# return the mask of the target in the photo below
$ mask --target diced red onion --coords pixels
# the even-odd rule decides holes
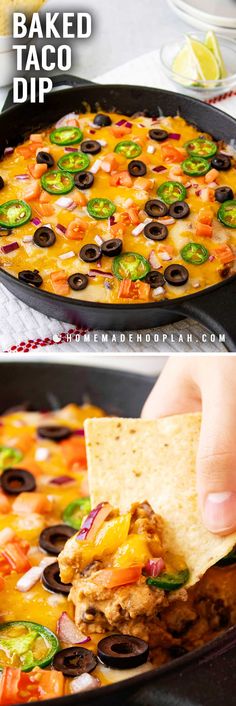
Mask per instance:
[[[208,259],[210,262],[214,261],[215,260],[215,256],[214,255],[210,255]]]
[[[82,428],[78,428],[80,429],[73,430],[73,435],[84,437],[85,436],[84,429]]]
[[[43,567],[39,566],[33,566],[22,576],[21,576],[16,585],[17,590],[21,592],[28,592],[39,580],[43,572]]]
[[[1,247],[2,253],[3,251],[6,255],[7,254],[19,248],[19,245],[16,241],[14,242]]]
[[[175,219],[170,216],[171,217],[166,216],[168,217],[158,218],[158,223],[160,223],[166,225],[171,225],[175,223]]]
[[[57,224],[56,226],[56,230],[57,230],[62,233],[65,234],[66,231],[66,227],[60,224]]]
[[[103,244],[103,240],[101,236],[97,235],[96,235],[94,239],[97,245],[99,245],[99,246]]]
[[[115,220],[115,216],[113,215],[111,215],[108,220],[109,226],[110,226],[114,225],[116,221]]]
[[[89,132],[91,134],[95,134],[96,131],[92,129],[90,129]]]
[[[23,180],[21,181],[28,180],[29,180],[30,176],[27,174],[18,174],[20,175],[16,175],[15,178],[18,180]]]
[[[14,152],[14,148],[9,146],[10,147],[6,147],[4,151],[4,156],[7,156],[13,153]]]
[[[138,127],[143,128],[146,126],[144,125],[140,123],[139,122]]]
[[[108,502],[104,502],[97,505],[89,514],[85,519],[81,528],[77,534],[76,537],[77,540],[83,540],[87,539],[92,542],[94,538],[103,523],[112,510],[111,506]]]
[[[71,119],[77,119],[78,117],[78,115],[74,112],[72,112],[64,116],[56,122],[55,127],[57,128],[63,126],[64,123],[65,125],[66,120]]]
[[[91,638],[83,634],[71,619],[68,615],[66,611],[63,611],[57,623],[57,634],[60,640],[66,643],[73,645],[80,644],[88,642]]]
[[[147,572],[148,576],[157,577],[161,572],[165,571],[165,565],[164,561],[162,557],[158,558],[149,559],[145,566],[146,574]]]
[[[92,689],[96,689],[100,687],[101,683],[99,679],[89,673],[85,672],[83,672],[83,673],[76,677],[71,680],[70,685],[70,692],[73,694],[77,694],[81,692],[89,691]]]
[[[151,250],[150,254],[149,255],[149,259],[148,257],[149,262],[154,269],[156,269],[160,267],[160,263],[159,262],[156,254],[154,250]]]
[[[50,480],[50,484],[58,485],[59,486],[64,485],[71,482],[74,482],[74,478],[71,477],[66,475],[61,475]]]
[[[111,272],[107,272],[100,269],[98,269],[94,268],[90,270],[89,275],[93,275],[91,276],[96,275],[94,276],[99,275],[104,276],[108,278],[113,278],[113,274]]]
[[[175,139],[175,140],[179,140],[181,136],[179,133],[169,133],[168,136],[168,138]]]
[[[70,197],[62,196],[56,201],[56,205],[61,208],[63,208],[67,210],[73,210],[76,206],[77,204]]]
[[[36,226],[40,225],[42,221],[38,218],[37,217],[33,217],[35,218],[31,219],[31,223],[32,223]]]
[[[127,120],[125,124],[127,128],[131,128],[132,127],[132,123],[128,121]]]
[[[110,281],[106,280],[105,279],[104,286],[105,288],[110,290],[114,287],[113,286]]]
[[[126,122],[126,120],[124,119],[122,119],[117,122],[116,123],[117,126],[123,126]]]
[[[166,166],[160,165],[155,167],[151,170],[153,171],[158,172],[160,172],[164,171],[168,168],[164,167]]]
[[[65,147],[64,150],[66,152],[78,152],[78,148],[74,147]]]

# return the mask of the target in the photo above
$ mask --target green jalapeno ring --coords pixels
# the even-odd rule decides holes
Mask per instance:
[[[183,161],[181,165],[183,172],[188,175],[193,176],[200,176],[204,175],[210,170],[211,166],[211,164],[205,158],[201,157],[194,156],[190,156]]]
[[[106,219],[113,215],[116,209],[115,204],[111,200],[104,198],[95,198],[88,201],[87,206],[87,210],[90,216],[98,220]]]
[[[3,470],[8,467],[14,466],[22,460],[23,456],[23,454],[20,449],[16,449],[11,447],[4,446],[0,446],[0,470]]]
[[[228,200],[221,204],[221,205],[217,213],[217,217],[219,221],[223,223],[226,227],[232,228],[236,228],[236,200]]]
[[[170,205],[177,201],[181,201],[185,200],[187,193],[186,189],[181,183],[173,181],[168,181],[163,183],[158,187],[157,192],[158,196],[167,204]]]
[[[127,252],[122,254],[115,257],[113,263],[113,272],[118,280],[129,279],[135,281],[143,279],[151,269],[149,262],[140,254],[135,252]]]
[[[83,137],[83,134],[80,128],[67,126],[63,126],[65,127],[61,127],[54,129],[50,135],[50,139],[51,143],[61,146],[68,145],[72,145],[78,143],[80,143]]]
[[[19,658],[19,665],[22,671],[31,671],[35,666],[44,667],[49,665],[59,648],[59,641],[57,637],[52,631],[40,624],[30,621],[23,621],[9,621],[0,625],[0,653],[4,652],[4,647],[9,656],[9,662],[7,665],[7,658],[5,664],[0,658],[0,670],[7,666],[12,666],[12,662],[15,656]],[[42,638],[45,642],[45,649],[47,653],[40,657],[34,656],[34,647],[35,643],[38,638]],[[25,629],[26,633],[22,634],[16,630],[19,626]],[[4,632],[13,631],[12,635],[3,635]],[[16,633],[14,636],[14,630]]]
[[[200,157],[209,158],[215,155],[218,149],[216,143],[203,137],[199,137],[189,141],[184,144],[185,149],[186,149],[189,155],[194,156]]]
[[[44,190],[51,194],[59,194],[57,195],[69,193],[74,187],[74,180],[73,176],[69,173],[63,171],[57,170],[49,171],[44,174],[41,178],[41,184]]]
[[[146,583],[150,586],[156,587],[166,591],[176,590],[182,587],[188,581],[189,577],[189,569],[185,569],[180,571],[175,574],[171,574],[166,572],[161,573],[158,577],[151,577],[146,579]]]
[[[78,151],[79,152],[74,152],[63,156],[59,159],[57,165],[59,169],[68,173],[77,173],[86,170],[90,163],[90,160],[88,155],[82,152]]]
[[[128,159],[133,159],[137,157],[142,153],[142,149],[140,145],[139,145],[135,142],[126,140],[128,141],[122,141],[117,144],[114,151],[117,153],[121,154]]]
[[[77,499],[68,504],[63,513],[62,518],[65,523],[71,527],[78,530],[81,526],[83,518],[90,512],[91,508],[90,498],[88,497]]]
[[[31,207],[24,200],[11,200],[0,205],[0,226],[7,228],[14,228],[23,225],[29,221],[31,217],[32,213]]]
[[[208,260],[209,256],[209,252],[206,247],[199,243],[193,242],[189,242],[181,249],[180,253],[183,260],[189,264],[200,265],[204,263]]]

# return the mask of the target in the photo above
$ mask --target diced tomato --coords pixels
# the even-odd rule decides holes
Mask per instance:
[[[131,280],[129,279],[123,279],[120,284],[118,293],[118,297],[121,298],[131,298],[132,296],[132,286],[133,284]]]
[[[64,695],[64,691],[65,681],[64,676],[61,672],[54,670],[39,670],[41,671],[39,683],[39,694],[40,700],[46,697],[50,698],[54,698],[59,697]]]
[[[171,145],[166,144],[161,146],[161,150],[163,159],[167,162],[169,163],[176,162],[182,162],[184,158],[185,154],[184,155],[185,150],[181,150]]]
[[[68,225],[68,226],[66,230],[65,237],[66,237],[73,240],[82,240],[85,234],[87,229],[87,225],[82,219],[76,218]]]
[[[86,469],[87,465],[86,451],[85,442],[83,437],[75,436],[71,436],[70,438],[65,440],[60,443],[60,447],[62,451],[62,455],[63,455],[67,465],[71,468],[74,464],[78,464],[81,470]]]
[[[21,669],[17,668],[6,667],[3,671],[0,680],[0,702],[1,706],[6,706],[14,704],[19,702],[19,693],[18,689],[21,675]]]
[[[219,172],[214,168],[212,168],[205,176],[205,182],[208,184],[212,182],[216,181],[219,176]]]
[[[117,172],[111,174],[110,179],[110,185],[113,186],[121,186],[128,187],[128,188],[132,187],[132,179],[128,171],[124,170],[125,171]]]
[[[206,186],[205,188],[201,189],[200,194],[200,198],[203,202],[207,203],[212,202],[215,200],[215,194],[214,189]]]
[[[138,581],[141,575],[142,566],[134,566],[127,568],[119,568],[105,569],[98,572],[94,580],[96,584],[102,585],[106,588],[113,588],[134,583]]]
[[[36,162],[36,164],[30,167],[29,166],[29,170],[34,179],[40,179],[43,174],[47,171],[47,165],[45,164],[37,164]]]
[[[131,132],[131,128],[125,125],[119,125],[113,124],[111,127],[111,131],[113,135],[117,138],[120,138],[130,133]]]
[[[26,159],[30,158],[32,155],[31,156],[31,151],[29,147],[25,145],[22,145],[17,147],[17,152]]]
[[[42,216],[50,216],[54,214],[54,208],[52,204],[48,203],[42,203],[38,206],[38,210]]]
[[[150,285],[147,283],[139,281],[134,282],[128,279],[124,279],[120,284],[118,295],[119,298],[124,298],[139,299],[145,301],[149,300],[150,290]]]
[[[228,245],[224,243],[225,244],[220,245],[215,249],[215,253],[218,258],[220,259],[223,264],[227,264],[234,261],[235,259],[235,255],[231,249]]]
[[[44,138],[44,133],[32,133],[29,138],[31,142],[39,143],[39,142],[41,143]]]
[[[129,225],[128,224],[132,223],[133,225],[137,225],[140,223],[140,219],[139,212],[138,208],[134,205],[121,214],[121,221],[125,224]]]
[[[19,573],[23,573],[27,571],[31,568],[31,565],[23,550],[19,544],[15,542],[13,542],[5,545],[1,552],[4,557],[9,563],[12,569]]]
[[[150,179],[146,177],[138,177],[134,180],[134,184],[133,185],[135,189],[140,190],[144,190],[149,191],[153,189],[153,179]]]
[[[213,230],[212,226],[205,223],[199,222],[198,222],[196,226],[196,236],[199,237],[204,237],[211,238],[213,235]]]
[[[145,301],[147,301],[149,300],[150,292],[150,285],[147,283],[141,281],[137,281],[139,282],[136,282],[136,288],[138,296],[138,299]]]
[[[3,671],[0,680],[0,706],[10,706],[17,703],[28,703],[34,700],[43,700],[47,697],[50,698],[64,696],[64,690],[65,680],[63,674],[55,670],[43,670],[37,667],[29,673],[22,672],[20,668],[6,667]]]
[[[52,508],[52,502],[46,496],[39,492],[33,492],[35,491],[29,493],[25,492],[20,493],[14,501],[12,507],[13,511],[17,514],[27,514],[36,513],[44,515],[48,513]]]
[[[114,154],[115,153],[109,153],[107,154],[106,154],[101,163],[101,169],[105,172],[109,173],[118,169],[119,165],[119,164]]]
[[[42,191],[39,197],[39,201],[41,205],[42,204],[49,203],[50,201],[50,196],[46,191]]]
[[[65,296],[69,294],[69,287],[67,279],[67,275],[64,270],[59,270],[59,271],[52,272],[50,276],[54,292],[60,295]]]
[[[122,239],[125,233],[125,224],[120,221],[111,226],[110,229],[110,235],[115,238],[118,237]]]
[[[203,224],[210,225],[212,224],[213,218],[213,213],[211,209],[203,208],[201,208],[198,215],[198,221]]]
[[[79,191],[75,192],[77,193],[73,193],[73,202],[74,200],[77,204],[77,205],[81,207],[86,206],[87,202],[87,200],[86,196],[83,192]]]
[[[24,193],[24,200],[28,202],[28,201],[37,200],[40,195],[41,191],[41,187],[40,182],[39,180],[32,180],[31,184],[27,187],[25,192]]]
[[[0,513],[5,514],[9,513],[11,509],[11,506],[9,501],[7,497],[3,492],[4,491],[0,490]]]

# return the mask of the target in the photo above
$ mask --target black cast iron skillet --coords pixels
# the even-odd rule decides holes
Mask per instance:
[[[2,146],[15,145],[31,132],[49,125],[66,113],[74,110],[85,112],[89,106],[91,110],[116,111],[130,115],[142,110],[151,116],[180,114],[188,121],[196,124],[200,130],[211,133],[217,140],[222,139],[228,142],[236,137],[236,120],[215,108],[187,96],[163,90],[142,87],[119,85],[97,85],[76,77],[67,75],[54,77],[54,86],[69,84],[72,88],[47,94],[44,105],[28,103],[12,106],[12,93],[8,95],[3,112],[0,116],[0,133]],[[163,302],[144,304],[99,304],[60,296],[40,290],[22,283],[4,270],[0,270],[0,281],[15,295],[30,306],[51,317],[82,327],[123,330],[135,330],[143,328],[151,328],[172,323],[186,316],[190,316],[203,324],[217,335],[224,334],[228,351],[236,351],[236,319],[235,315],[236,275],[229,278],[198,293]]]
[[[73,695],[44,701],[44,706],[119,706],[123,704],[127,706],[213,706],[224,704],[235,706],[236,638],[236,627],[232,627],[207,645],[173,661],[167,665],[131,679],[77,695]],[[5,382],[1,385],[0,404],[0,413],[13,406],[26,403],[32,409],[54,409],[70,402],[80,404],[86,401],[100,406],[110,414],[129,416],[139,416],[142,406],[154,383],[154,377],[130,373],[82,366],[40,363],[1,363],[1,380]]]

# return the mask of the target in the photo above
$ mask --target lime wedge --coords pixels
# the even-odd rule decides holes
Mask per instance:
[[[213,31],[209,31],[206,35],[205,40],[205,44],[208,49],[212,52],[216,59],[218,63],[220,71],[220,78],[224,78],[227,76],[227,72],[223,58],[218,40],[214,32]]]
[[[192,54],[191,48],[186,44],[185,44],[173,60],[172,67],[173,72],[178,76],[178,82],[183,85],[190,86],[199,79],[195,60]]]
[[[191,49],[192,55],[196,65],[198,74],[200,80],[205,81],[217,81],[220,76],[220,71],[218,63],[214,55],[208,47],[193,37],[187,35],[186,39],[188,47]]]

